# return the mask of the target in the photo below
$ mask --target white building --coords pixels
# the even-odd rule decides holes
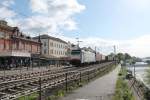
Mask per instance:
[[[40,37],[42,45],[42,55],[45,55],[46,57],[53,58],[63,58],[67,57],[67,55],[68,43],[58,38],[52,37],[48,35],[40,35]],[[38,40],[39,38],[39,36],[32,38]]]

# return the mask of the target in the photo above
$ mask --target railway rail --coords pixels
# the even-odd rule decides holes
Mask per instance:
[[[33,77],[31,78],[44,75],[54,74],[59,73],[66,71],[73,70],[76,68],[74,67],[65,69],[64,68],[52,70],[40,71],[27,73],[19,74],[12,75],[0,76],[0,83],[4,82],[7,81],[5,82],[10,81],[22,79],[28,78]]]
[[[55,70],[57,69],[53,70],[42,71],[27,73],[22,74],[10,75],[4,76],[0,76],[0,84],[6,82],[6,83],[9,82],[13,81],[26,79],[31,78],[38,77],[46,75],[54,74],[66,72],[68,71],[81,70],[85,68],[88,68],[86,67],[82,68],[83,67],[70,67],[66,69],[63,68],[59,69]],[[88,66],[89,69],[91,67],[89,66]],[[103,62],[102,65],[104,64]]]
[[[62,85],[66,83],[66,74],[67,76],[67,82],[73,81],[75,80],[79,80],[80,78],[80,73],[84,74],[86,77],[88,74],[88,79],[89,77],[90,79],[89,74],[93,74],[93,78],[94,76],[93,72],[94,73],[97,70],[103,70],[104,67],[108,65],[113,64],[113,62],[109,62],[107,63],[103,63],[99,65],[91,65],[87,67],[82,67],[74,68],[64,69],[52,71],[48,71],[37,73],[32,73],[28,75],[21,75],[16,76],[16,78],[13,76],[8,76],[10,77],[9,80],[6,80],[0,81],[0,100],[14,100],[22,96],[31,94],[32,93],[40,91],[40,89],[44,90],[48,88],[50,89],[57,86]]]

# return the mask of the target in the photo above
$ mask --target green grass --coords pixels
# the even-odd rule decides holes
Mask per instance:
[[[146,76],[145,80],[149,86],[150,84],[150,69],[147,69],[146,72]],[[145,88],[144,93],[144,97],[148,100],[150,99],[150,89],[146,88]],[[145,86],[144,84],[143,87],[145,87]]]
[[[38,95],[37,91],[36,93],[30,94],[31,95],[21,97],[16,100],[37,100]]]
[[[150,69],[146,70],[146,81],[149,85],[150,83]]]
[[[134,96],[133,95],[133,94],[129,88],[126,79],[125,81],[125,77],[127,72],[125,69],[122,69],[118,75],[119,75],[116,85],[116,89],[115,94],[113,98],[113,100],[135,100]]]

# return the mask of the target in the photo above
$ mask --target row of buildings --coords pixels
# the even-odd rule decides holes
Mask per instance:
[[[46,64],[61,64],[68,60],[69,58],[72,47],[72,45],[70,42],[66,42],[58,38],[52,37],[48,35],[42,35],[35,37],[31,37],[26,35],[20,31],[18,27],[12,27],[8,25],[6,21],[2,20],[0,20],[0,67],[3,68],[7,68],[24,66],[28,67],[35,66],[40,66]]]

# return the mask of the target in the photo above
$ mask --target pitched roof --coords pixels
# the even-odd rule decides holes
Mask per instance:
[[[54,37],[44,34],[45,35],[41,35],[40,34],[40,39],[49,39],[61,42],[66,44],[68,43],[63,40],[55,37]],[[39,37],[39,36],[35,36],[37,37],[33,37],[33,39],[38,39]]]

